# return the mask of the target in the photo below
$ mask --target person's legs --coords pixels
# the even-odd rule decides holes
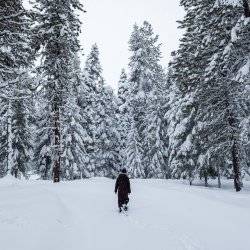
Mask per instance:
[[[120,213],[122,210],[123,201],[122,200],[118,198],[118,206]]]
[[[125,201],[124,199],[124,210],[127,211],[128,209],[129,198],[128,197]]]
[[[120,213],[122,210],[122,207],[126,212],[128,208],[127,205],[129,201],[128,194],[124,193],[126,194],[122,193],[118,193],[118,205]]]
[[[127,199],[120,200],[120,208],[123,208],[126,212],[128,209],[128,205],[127,207],[129,200],[129,198],[125,198]]]

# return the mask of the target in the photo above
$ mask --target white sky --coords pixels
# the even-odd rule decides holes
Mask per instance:
[[[116,90],[122,67],[127,69],[128,59],[130,55],[128,49],[128,42],[134,23],[138,23],[140,25],[145,20],[149,21],[152,25],[156,34],[159,34],[162,47],[163,56],[162,61],[163,66],[167,66],[170,58],[170,52],[178,48],[179,40],[182,32],[177,28],[178,24],[175,22],[183,18],[184,10],[179,5],[179,0],[79,0],[83,3],[85,10],[88,12],[81,16],[83,24],[81,38],[81,42],[83,46],[84,56],[80,61],[84,62],[92,44],[97,43],[100,51],[100,58],[103,69],[103,74],[107,84],[111,85]],[[28,0],[24,0],[26,3]]]
[[[152,25],[156,34],[159,34],[162,45],[163,56],[162,63],[166,67],[170,58],[170,52],[178,48],[179,40],[182,32],[177,28],[178,24],[175,22],[183,18],[184,11],[179,5],[179,0],[81,0],[87,12],[84,14],[83,21],[83,33],[81,37],[81,40],[83,44],[84,54],[87,55],[93,43],[97,43],[99,47],[101,63],[103,68],[103,74],[107,84],[109,84],[116,89],[122,67],[126,68],[128,63],[128,59],[130,55],[128,49],[128,42],[134,23],[143,24],[141,23],[145,20],[149,21]]]

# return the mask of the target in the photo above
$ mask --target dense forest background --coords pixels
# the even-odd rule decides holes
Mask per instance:
[[[18,178],[27,177],[35,173],[42,179],[69,180],[101,176],[114,178],[121,167],[126,167],[132,178],[185,178],[192,184],[194,178],[202,178],[207,186],[209,178],[218,178],[218,186],[221,186],[221,178],[233,178],[236,191],[240,191],[244,177],[250,174],[250,12],[248,0],[230,1],[208,0],[181,0],[180,3],[186,12],[184,19],[178,22],[184,33],[178,50],[172,53],[172,58],[167,69],[161,65],[161,46],[151,24],[146,21],[140,25],[135,24],[130,37],[128,48],[131,54],[127,71],[121,70],[118,93],[114,93],[103,77],[98,45],[94,44],[83,67],[81,67],[82,51],[79,40],[82,25],[79,19],[79,13],[85,11],[78,0],[35,0],[31,10],[25,10],[21,0],[0,1],[0,143],[0,177],[11,174]]]

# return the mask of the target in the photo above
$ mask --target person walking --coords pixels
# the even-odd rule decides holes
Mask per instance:
[[[118,193],[118,204],[119,212],[123,212],[122,211],[123,208],[126,212],[128,210],[128,206],[129,199],[128,195],[131,193],[130,182],[128,175],[127,177],[127,172],[126,168],[123,168],[116,181],[115,188],[115,193],[119,192]]]

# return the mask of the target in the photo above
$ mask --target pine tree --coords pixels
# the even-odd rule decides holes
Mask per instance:
[[[25,89],[27,92],[27,88],[24,84],[28,79],[28,77],[24,76],[24,82],[20,78],[20,82],[15,86],[14,94],[15,98],[12,102],[12,110],[13,114],[12,119],[12,157],[12,166],[11,173],[16,177],[18,177],[18,174],[21,173],[26,176],[29,166],[31,159],[31,153],[32,145],[30,129],[28,125],[29,110],[27,101],[28,102],[27,98],[31,99],[31,94],[28,95],[24,93]]]
[[[34,144],[35,145],[34,156],[34,163],[37,174],[44,180],[50,180],[53,175],[53,164],[52,160],[53,154],[52,148],[53,142],[52,140],[53,136],[53,131],[51,125],[53,121],[52,120],[51,113],[52,111],[47,99],[46,100],[46,95],[47,91],[41,90],[37,98],[36,113],[36,125],[37,129],[36,136]]]
[[[82,82],[81,72],[78,58],[76,57],[73,65],[72,72],[75,72],[72,81],[72,86],[70,90],[69,95],[65,104],[62,110],[63,115],[62,117],[63,121],[62,134],[62,166],[61,173],[63,178],[69,180],[75,179],[79,179],[83,177],[88,177],[87,169],[88,159],[87,150],[88,142],[90,138],[86,129],[84,126],[84,118],[79,101],[80,101],[82,92],[80,92],[80,89]]]
[[[213,116],[208,107],[210,103],[214,104],[213,100],[214,94],[209,92],[209,87],[221,77],[218,75],[214,76],[213,81],[207,73],[212,69],[218,72],[222,65],[218,63],[224,55],[225,51],[225,47],[229,40],[231,30],[238,20],[241,8],[236,5],[233,6],[229,5],[221,7],[219,1],[210,0],[208,1],[200,1],[184,0],[180,2],[187,12],[185,19],[181,22],[181,28],[185,28],[186,32],[181,40],[181,44],[176,57],[173,63],[174,72],[173,77],[179,93],[177,98],[181,98],[181,102],[177,101],[176,103],[181,111],[176,113],[178,121],[176,127],[176,140],[172,149],[171,160],[177,167],[179,173],[178,176],[182,175],[187,176],[192,179],[198,174],[205,179],[206,186],[208,176],[220,175],[221,171],[218,167],[229,161],[223,153],[216,154],[214,150],[210,147],[215,145],[214,141],[211,136],[218,138],[220,134],[213,130],[208,131],[205,134],[204,128],[209,122],[199,118],[206,116]],[[210,97],[210,101],[205,101],[203,97],[208,100]],[[222,82],[220,78],[219,84]]]
[[[151,177],[157,172],[157,177],[162,176],[162,173],[159,173],[160,166],[162,162],[162,156],[157,155],[156,151],[150,145],[155,142],[155,140],[160,139],[159,134],[155,133],[153,127],[150,126],[151,121],[149,120],[148,112],[151,105],[150,100],[154,100],[154,96],[160,84],[164,81],[161,76],[163,76],[162,69],[160,65],[160,60],[161,56],[160,45],[158,42],[158,36],[154,34],[152,27],[146,20],[141,27],[135,26],[129,42],[130,50],[132,54],[129,65],[130,71],[130,75],[129,79],[131,91],[130,100],[129,99],[131,109],[130,113],[131,119],[131,128],[128,135],[128,146],[126,151],[127,157],[126,164],[130,165],[131,173],[138,177],[144,178]],[[158,123],[159,119],[155,119],[155,122]],[[157,166],[154,165],[157,161]],[[160,141],[159,146],[162,144]],[[157,114],[152,112],[151,114]]]
[[[180,178],[182,173],[182,168],[177,155],[179,151],[177,149],[182,141],[182,137],[181,137],[183,125],[181,123],[183,122],[182,117],[182,112],[181,108],[183,101],[182,95],[175,82],[175,78],[172,75],[171,63],[170,62],[168,78],[169,88],[169,96],[167,104],[169,108],[166,111],[165,116],[167,120],[167,130],[168,146],[167,150],[168,154],[168,163],[170,171],[170,176],[173,178]]]
[[[43,46],[42,55],[44,59],[40,68],[46,81],[44,88],[45,88],[46,108],[49,112],[40,124],[46,127],[40,127],[40,130],[45,129],[47,138],[41,138],[38,148],[39,149],[37,155],[42,158],[39,162],[51,162],[50,166],[53,166],[54,182],[58,182],[61,174],[64,178],[65,165],[61,167],[61,155],[62,139],[66,138],[60,133],[65,130],[65,121],[69,114],[67,110],[68,98],[71,98],[74,82],[75,72],[74,65],[76,56],[80,49],[78,37],[80,30],[80,22],[76,12],[78,10],[83,10],[81,4],[76,0],[66,0],[63,4],[58,0],[53,1],[45,0],[38,0],[35,7],[37,11],[37,18],[38,24],[36,28],[37,42]],[[43,152],[51,151],[51,157],[47,158],[49,156]],[[43,145],[47,145],[43,142],[49,143],[44,150]],[[67,159],[63,159],[64,164]]]
[[[89,159],[87,164],[87,168],[90,176],[94,176],[96,173],[95,167],[96,159],[96,153],[97,149],[95,136],[96,130],[96,124],[97,120],[96,107],[98,101],[98,97],[97,90],[102,84],[103,80],[102,74],[102,70],[99,58],[99,51],[98,47],[95,43],[91,49],[86,61],[84,69],[83,80],[81,87],[82,97],[80,100],[82,113],[84,117],[84,125],[87,131],[90,138],[88,141],[88,145],[86,145],[87,154]]]
[[[111,177],[115,177],[117,170],[120,166],[119,147],[119,137],[117,129],[116,116],[116,105],[114,96],[112,90],[107,88],[105,85],[100,85],[102,86],[97,87],[97,95],[94,112],[95,110],[94,129],[95,127],[94,139],[94,149],[95,175],[100,176]]]
[[[71,144],[72,151],[76,151],[74,153],[75,157],[79,163],[77,168],[74,168],[77,173],[79,178],[79,171],[82,178],[87,178],[92,176],[93,170],[93,166],[91,163],[91,153],[93,149],[93,141],[91,128],[92,118],[92,114],[91,97],[90,99],[91,93],[89,88],[86,84],[85,78],[81,71],[80,64],[78,57],[76,57],[75,64],[74,69],[75,67],[75,76],[74,93],[75,99],[70,102],[75,104],[75,108],[71,109],[72,114],[71,117],[75,120],[74,123],[76,130],[72,130],[76,137],[75,141],[78,141],[78,145]],[[78,153],[75,149],[77,145],[78,149]],[[77,176],[76,172],[74,175]]]
[[[0,54],[0,80],[1,96],[0,100],[1,108],[1,143],[0,147],[1,169],[1,176],[5,175],[9,170],[16,178],[22,174],[25,176],[29,163],[29,150],[31,146],[29,128],[27,124],[27,121],[29,113],[27,107],[30,98],[29,77],[27,73],[31,65],[33,52],[30,47],[30,43],[31,29],[30,31],[31,21],[29,15],[24,9],[20,0],[9,0],[0,2],[0,11],[1,15],[0,26],[1,37]]]
[[[244,117],[245,117],[241,123],[242,132],[241,139],[243,143],[243,149],[241,162],[243,163],[241,167],[250,176],[250,152],[249,148],[250,140],[250,94],[249,89],[250,91],[250,58],[249,54],[250,44],[250,4],[244,0],[243,3],[244,12],[244,16],[239,19],[236,25],[232,30],[232,36],[231,40],[233,47],[232,45],[234,51],[228,60],[235,60],[236,64],[234,65],[234,69],[233,73],[235,77],[234,77],[238,84],[243,84],[245,89],[242,96],[244,97],[245,105],[244,104],[245,113]]]
[[[170,172],[167,163],[168,156],[167,153],[168,142],[167,131],[167,121],[165,117],[168,107],[167,103],[168,97],[168,88],[166,75],[163,69],[158,68],[157,78],[155,82],[152,90],[148,100],[148,108],[146,116],[147,121],[147,125],[145,130],[147,136],[146,153],[148,164],[147,170],[148,172],[148,177],[155,178],[162,178],[169,177]]]
[[[143,155],[143,149],[140,142],[140,138],[138,134],[138,131],[136,127],[134,119],[131,122],[130,130],[128,132],[127,142],[125,151],[126,157],[125,166],[128,170],[129,174],[134,178],[141,178],[145,176],[144,168],[143,165],[142,161]]]
[[[175,57],[171,64],[172,71],[171,78],[174,84],[173,89],[175,93],[173,96],[178,99],[172,101],[172,111],[176,110],[174,119],[170,122],[171,129],[175,130],[171,132],[170,151],[170,164],[174,178],[188,178],[191,185],[197,171],[196,167],[198,162],[198,157],[200,153],[196,133],[196,119],[198,107],[198,103],[194,97],[196,89],[200,82],[202,73],[207,62],[202,58],[201,54],[204,49],[202,42],[204,38],[204,22],[206,21],[206,17],[210,15],[210,9],[212,5],[212,1],[202,1],[184,0],[180,3],[186,11],[186,15],[182,21],[180,21],[180,28],[185,29],[185,31],[178,50],[175,55]]]
[[[213,40],[206,43],[207,50],[204,56],[210,56],[209,62],[205,71],[204,80],[198,87],[197,97],[200,104],[199,113],[199,119],[201,122],[201,141],[205,151],[206,162],[212,163],[216,168],[211,172],[217,172],[218,176],[224,169],[228,170],[229,166],[225,166],[227,162],[231,162],[236,191],[240,191],[241,187],[241,172],[240,167],[242,144],[240,137],[241,133],[240,125],[242,120],[246,115],[245,110],[245,101],[242,97],[242,92],[244,92],[244,85],[234,79],[235,65],[235,60],[237,60],[238,54],[235,50],[231,39],[234,39],[232,30],[235,25],[242,14],[242,10],[239,6],[224,5],[220,4],[213,8],[213,12],[214,20],[207,23],[207,29],[211,31],[215,36]],[[223,169],[219,169],[218,165],[224,165]],[[223,32],[218,31],[223,30]]]
[[[94,44],[88,57],[87,58],[84,70],[83,88],[86,96],[81,100],[82,106],[82,111],[85,115],[85,125],[87,129],[89,137],[91,138],[88,142],[87,150],[89,159],[88,168],[91,176],[99,176],[114,177],[116,172],[120,165],[119,148],[119,143],[116,116],[116,100],[113,94],[113,91],[105,86],[103,77],[102,76],[102,69],[99,58],[99,51],[98,46]]]
[[[119,154],[121,158],[121,164],[124,165],[125,163],[126,157],[126,153],[125,151],[127,147],[128,138],[127,137],[128,132],[130,129],[130,120],[131,122],[130,115],[130,102],[129,104],[130,98],[130,87],[127,75],[124,69],[123,69],[121,73],[120,79],[118,85],[117,109],[117,118],[118,122],[119,140],[120,143],[119,148]]]

